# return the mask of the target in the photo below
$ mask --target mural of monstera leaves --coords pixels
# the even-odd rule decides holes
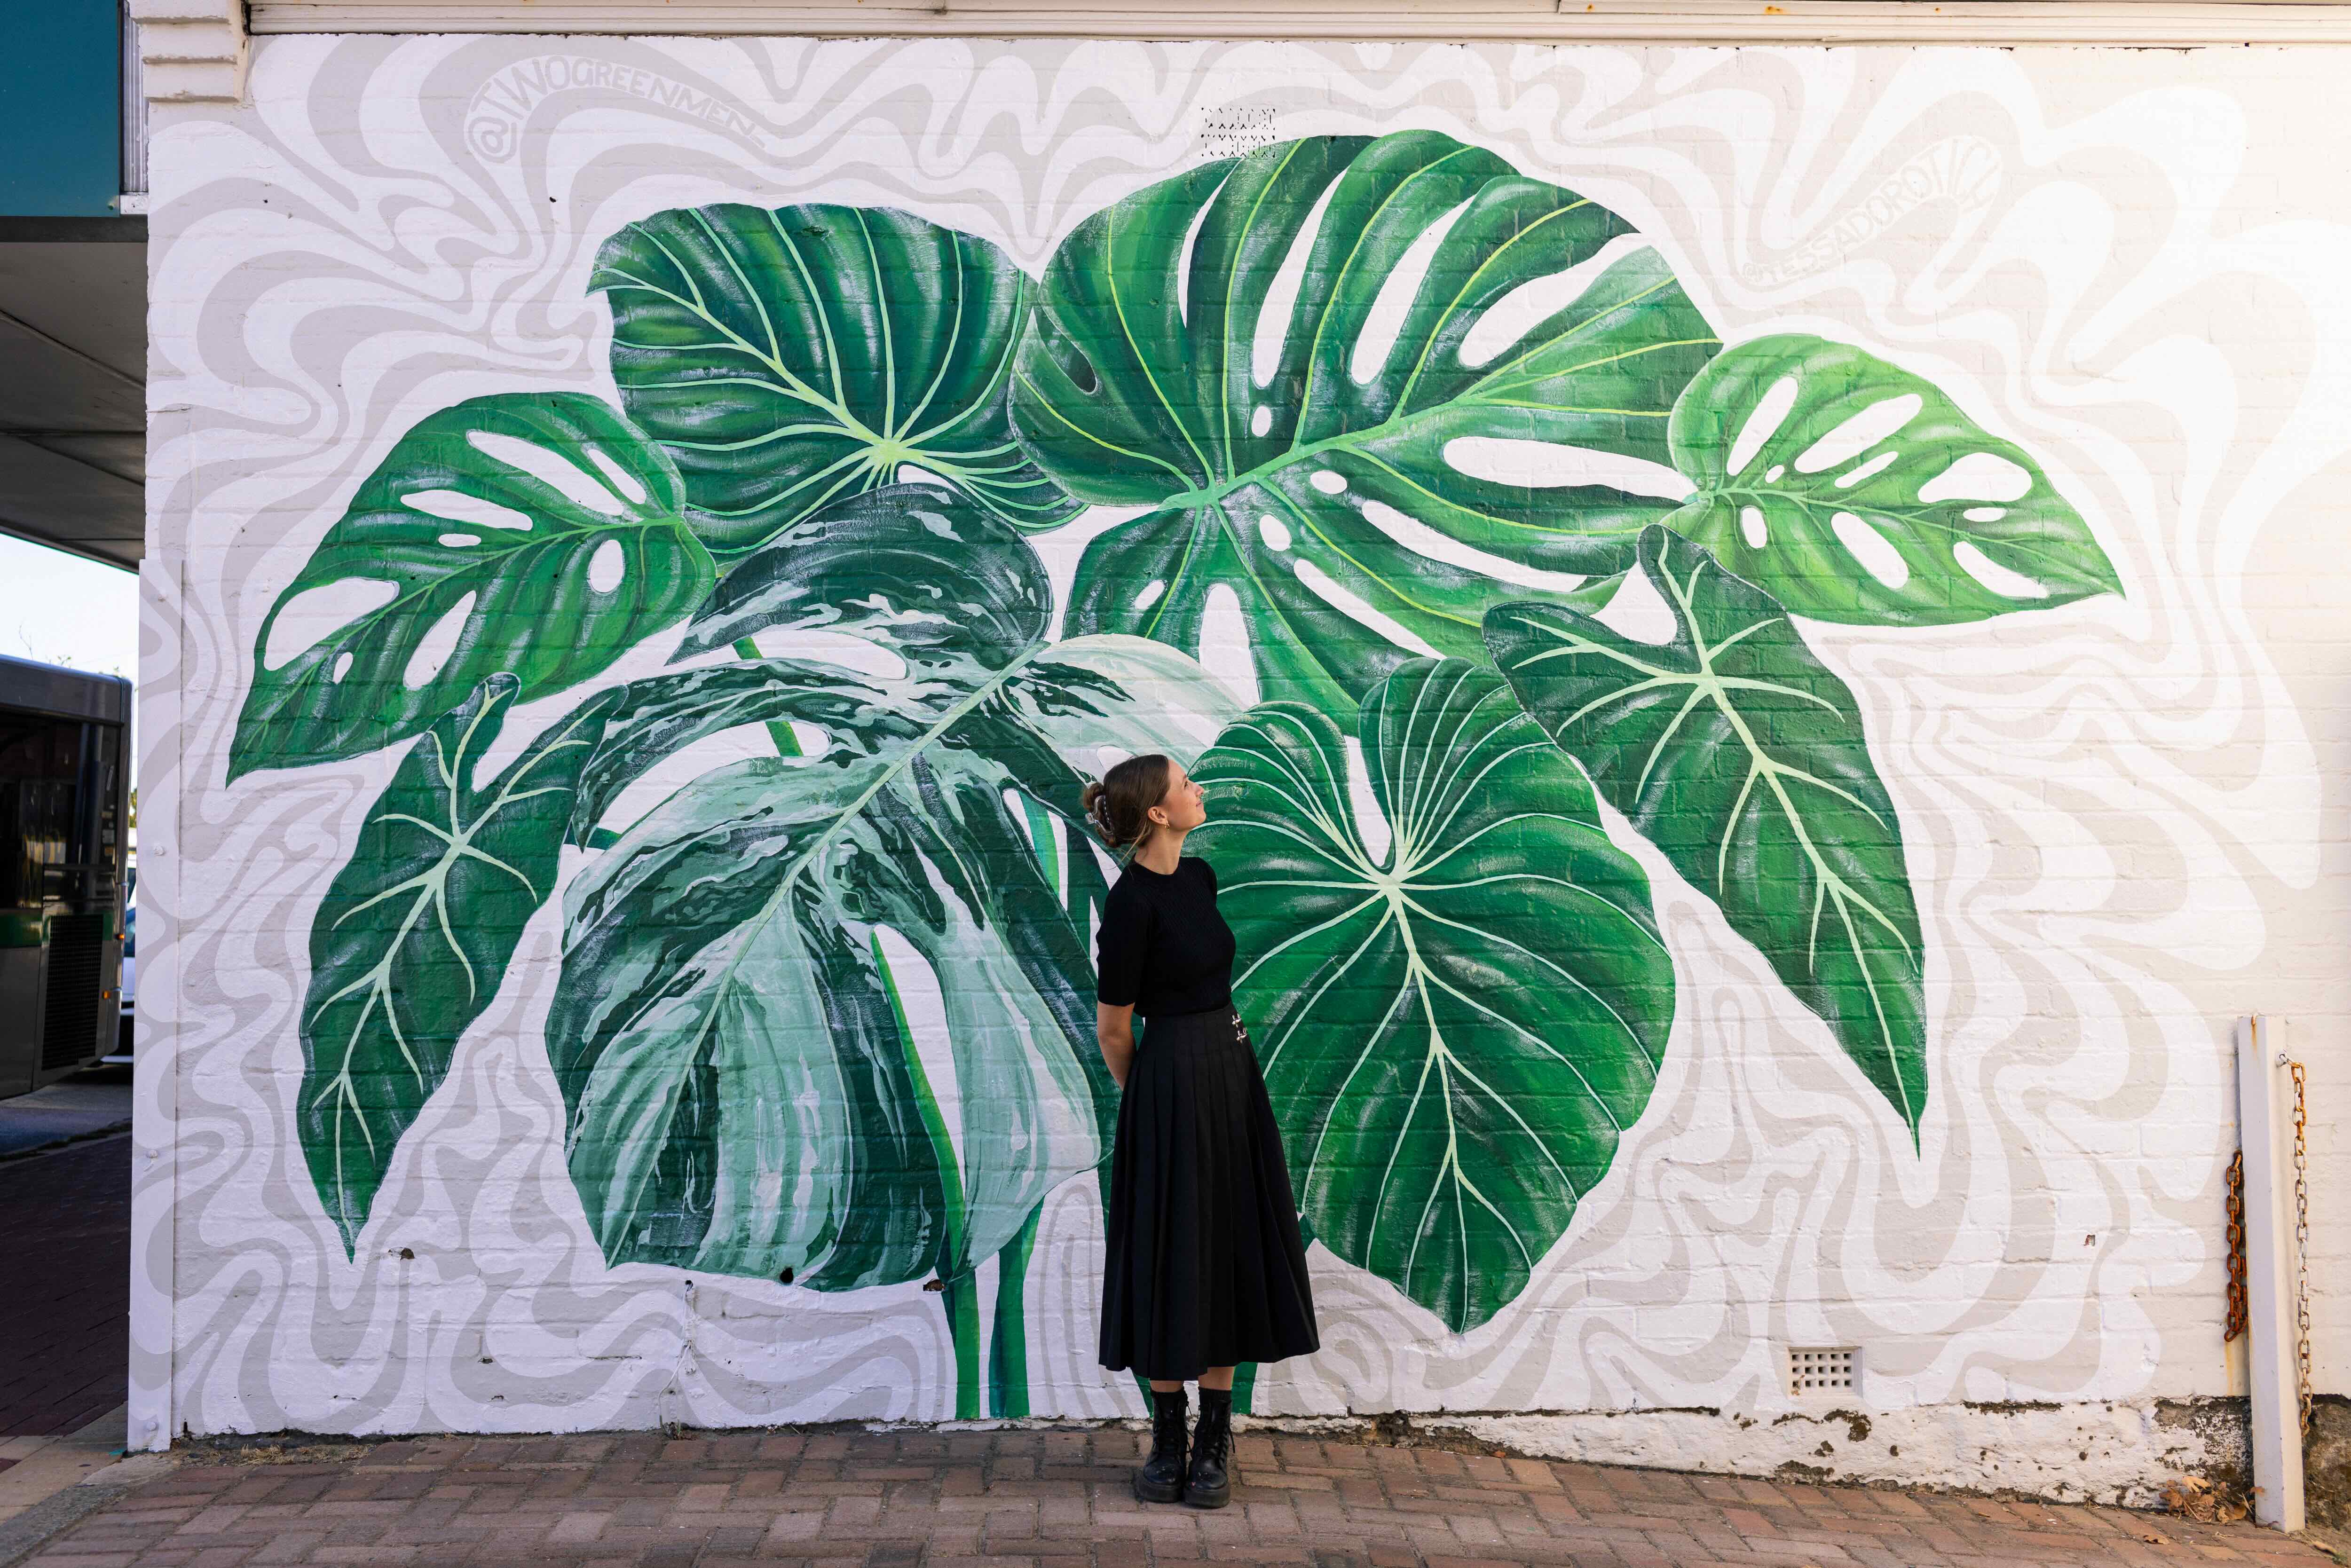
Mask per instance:
[[[1602,831],[1590,783],[1521,712],[1492,669],[1462,660],[1423,659],[1402,665],[1368,696],[1356,724],[1362,774],[1352,779],[1347,737],[1318,709],[1294,702],[1261,705],[1227,733],[1196,769],[1210,798],[1210,821],[1195,840],[1217,868],[1221,907],[1238,939],[1238,1001],[1252,1028],[1305,1218],[1333,1253],[1393,1282],[1458,1332],[1483,1323],[1522,1291],[1646,1103],[1674,1016],[1674,974],[1654,922],[1646,877]]]
[[[992,244],[898,212],[830,204],[765,208],[726,204],[662,212],[617,233],[601,250],[590,287],[605,293],[614,319],[611,367],[626,408],[677,462],[697,530],[723,556],[751,549],[838,497],[894,484],[912,466],[1020,528],[1049,528],[1072,517],[1077,506],[1019,451],[1008,417],[1005,394],[1015,345],[1029,313],[1029,279]]]
[[[1097,538],[1081,561],[1068,613],[1072,632],[1126,631],[1196,649],[1216,590],[1235,594],[1265,695],[1307,700],[1337,714],[1405,659],[1437,653],[1479,656],[1481,613],[1499,599],[1574,594],[1585,578],[1624,571],[1640,528],[1676,508],[1689,486],[1667,468],[1669,412],[1718,341],[1660,256],[1609,210],[1438,133],[1409,131],[1380,138],[1317,137],[1201,166],[1096,213],[1062,243],[1046,272],[1040,318],[1019,357],[1012,417],[1031,456],[1073,495],[1091,502],[1155,508]]]
[[[339,872],[312,923],[308,991],[299,1018],[306,1068],[297,1113],[301,1142],[321,1202],[351,1252],[398,1144],[447,1074],[460,1036],[492,1001],[526,924],[550,894],[578,782],[614,697],[601,695],[543,733],[494,781],[475,783],[475,768],[496,742],[521,685],[512,674],[496,674],[415,743],[369,813],[350,858]]]
[[[565,689],[600,673],[640,640],[685,617],[710,590],[715,568],[683,520],[679,479],[666,456],[605,403],[575,393],[505,394],[473,399],[427,417],[401,438],[273,607],[256,641],[255,671],[232,745],[229,775],[343,758],[419,735],[498,672],[515,675],[519,701]]]
[[[1491,653],[1529,714],[1587,769],[1598,788],[1761,953],[1903,1118],[1915,1138],[1927,1102],[1922,986],[1924,946],[1895,808],[1869,757],[1861,716],[1847,686],[1813,654],[1778,601],[1727,570],[1701,548],[1656,527],[1640,539],[1640,569],[1674,614],[1675,635],[1661,646],[1635,642],[1572,610],[1528,602],[1496,606],[1486,622]]]
[[[591,768],[601,800],[658,758],[643,733],[668,749],[747,722],[799,721],[827,737],[805,758],[746,759],[701,775],[631,827],[567,891],[567,955],[546,1031],[570,1113],[569,1164],[589,1219],[611,1260],[668,1263],[839,1290],[939,1277],[957,1343],[960,1413],[978,1413],[975,1266],[1015,1239],[1047,1191],[1099,1160],[1098,1108],[1083,1060],[1094,1049],[1089,956],[1036,856],[1020,797],[1074,807],[1080,777],[1066,759],[1190,729],[1204,744],[1238,706],[1181,653],[1136,638],[1045,642],[1050,600],[1041,564],[1013,528],[966,498],[933,486],[905,486],[851,499],[745,559],[689,633],[683,653],[811,626],[863,637],[898,654],[905,672],[890,679],[788,658],[639,682],[606,729],[615,737]],[[945,1039],[926,1046],[911,1032],[882,932],[918,954],[935,980]]]
[[[1859,350],[1811,336],[1777,334],[1723,351],[1685,391],[1670,422],[1674,460],[1700,493],[1666,522],[1796,613],[1823,621],[1900,625],[1955,623],[2121,591],[2114,568],[2081,518],[2022,448],[1988,434],[1929,382]]]

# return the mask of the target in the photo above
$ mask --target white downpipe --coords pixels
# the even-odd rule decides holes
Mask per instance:
[[[2299,1416],[2291,1155],[2291,1081],[2286,1067],[2287,1019],[2257,1014],[2240,1019],[2236,1030],[2241,1138],[2244,1159],[2244,1216],[2254,1518],[2258,1523],[2288,1531],[2301,1531],[2305,1523],[2304,1455]]]

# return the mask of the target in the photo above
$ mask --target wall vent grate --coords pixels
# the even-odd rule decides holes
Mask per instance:
[[[1786,1352],[1786,1379],[1789,1396],[1797,1399],[1858,1393],[1862,1357],[1855,1347],[1791,1347]]]

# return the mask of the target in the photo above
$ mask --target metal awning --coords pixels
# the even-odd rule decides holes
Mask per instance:
[[[146,219],[144,217],[0,218],[0,531],[127,569],[136,570],[143,549],[144,386],[146,292]]]

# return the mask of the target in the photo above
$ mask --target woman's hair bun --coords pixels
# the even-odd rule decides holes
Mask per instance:
[[[1081,794],[1081,807],[1106,846],[1114,851],[1140,842],[1153,828],[1146,812],[1166,798],[1171,761],[1164,754],[1148,754],[1128,758],[1109,769],[1102,780],[1088,782]]]
[[[1112,840],[1113,829],[1107,812],[1107,789],[1103,782],[1097,780],[1085,784],[1081,796],[1081,807],[1097,833],[1106,840]],[[1111,847],[1116,847],[1114,841]]]

